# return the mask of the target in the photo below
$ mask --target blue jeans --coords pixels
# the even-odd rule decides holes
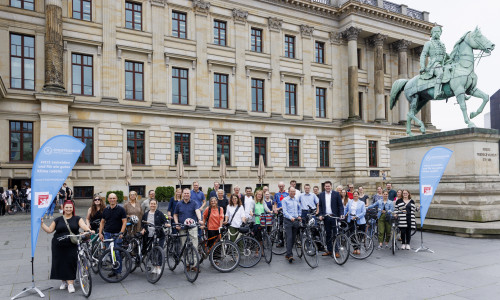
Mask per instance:
[[[48,209],[47,214],[49,216],[53,216],[54,210],[56,205],[56,201],[52,201],[52,202]]]
[[[119,251],[115,252],[116,258],[119,263],[119,265],[117,269],[113,271],[117,274],[121,274],[122,268],[122,261],[121,256]],[[122,239],[118,238],[117,237],[114,241],[114,246],[122,247]],[[104,232],[104,239],[111,239],[114,233]],[[107,249],[108,248],[110,243],[108,241],[106,244]]]

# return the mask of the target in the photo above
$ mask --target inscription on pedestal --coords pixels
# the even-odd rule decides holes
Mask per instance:
[[[485,152],[481,152],[476,153],[477,156],[483,159],[482,160],[482,161],[487,162],[491,162],[493,157],[497,157],[498,155],[495,153],[491,153],[491,148],[481,148],[483,149],[481,150]]]

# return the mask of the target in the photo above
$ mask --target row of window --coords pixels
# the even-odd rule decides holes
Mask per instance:
[[[142,21],[142,4],[125,0],[125,27],[134,30],[143,30]],[[183,39],[187,39],[187,13],[176,11],[172,11],[172,36]],[[92,17],[91,10],[92,5],[91,0],[72,0],[72,18],[82,20],[91,21]],[[214,20],[213,29],[214,38],[213,43],[217,45],[227,46],[227,22],[220,20]],[[252,27],[250,35],[251,44],[250,49],[254,52],[263,52],[263,29]],[[292,35],[285,35],[285,57],[292,58],[296,58],[296,37]],[[325,63],[325,42],[315,41],[315,63]],[[11,0],[11,6],[33,10],[33,1]]]
[[[9,134],[10,140],[10,162],[33,162],[33,123],[21,121],[10,121],[10,130]],[[145,131],[135,130],[127,130],[127,149],[131,154],[132,164],[145,165]],[[77,162],[83,164],[94,164],[94,133],[92,128],[73,127],[73,136],[81,141],[86,145]],[[177,162],[178,154],[181,153],[184,165],[191,165],[191,133],[174,133],[175,165]],[[231,135],[217,135],[216,139],[217,157],[217,165],[220,165],[220,156],[224,154],[226,165],[231,165]],[[288,165],[291,167],[300,167],[300,139],[288,139]],[[263,156],[264,164],[267,165],[268,158],[267,153],[267,137],[254,137],[254,159],[255,165],[258,165],[259,157]],[[330,167],[330,142],[321,140],[319,143],[319,167]],[[377,141],[369,140],[368,146],[369,167],[377,167]]]

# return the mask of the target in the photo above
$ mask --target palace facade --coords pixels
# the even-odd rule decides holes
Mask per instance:
[[[205,189],[218,179],[220,155],[225,155],[228,172],[227,184],[245,186],[256,186],[259,155],[263,155],[267,174],[263,182],[275,188],[278,181],[296,179],[298,183],[318,185],[328,178],[336,184],[357,183],[372,189],[382,180],[382,172],[390,179],[390,153],[386,146],[391,138],[405,136],[407,101],[399,101],[394,110],[389,110],[389,95],[393,80],[418,75],[420,53],[430,34],[429,14],[383,0],[348,1],[310,0],[112,0],[0,0],[0,96],[0,187],[29,181],[34,156],[41,145],[52,136],[63,134],[75,136],[87,145],[68,180],[77,197],[91,197],[92,193],[127,189],[124,177],[126,150],[131,152],[133,168],[132,188],[142,193],[159,186],[176,185],[176,153],[182,153],[186,172],[185,185],[197,179]],[[432,126],[430,104],[419,115],[428,126]]]

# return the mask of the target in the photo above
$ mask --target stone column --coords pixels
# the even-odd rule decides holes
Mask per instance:
[[[358,83],[358,69],[357,46],[357,39],[361,30],[361,29],[351,26],[342,33],[343,37],[348,40],[348,89],[349,111],[349,119],[360,119],[359,108]]]
[[[247,110],[250,106],[248,101],[252,102],[247,95],[247,80],[245,68],[245,63],[238,63],[238,61],[245,61],[247,40],[247,30],[246,28],[248,15],[248,11],[244,11],[239,9],[233,9],[233,14],[235,30],[235,49],[236,55],[235,80],[234,87],[235,85],[235,90],[234,99],[230,100],[230,104],[229,108],[234,109]]]
[[[302,91],[302,103],[299,102],[301,109],[297,112],[303,116],[314,117],[316,116],[315,111],[315,87],[312,83],[311,78],[311,64],[314,60],[314,38],[313,40],[314,27],[306,25],[300,25],[300,29],[302,38],[302,50],[303,72],[304,76],[303,81],[301,85]]]
[[[151,14],[153,22],[152,23],[152,42],[153,46],[152,63],[152,78],[153,82],[152,87],[152,102],[165,104],[167,97],[165,97],[166,93],[166,89],[165,82],[167,82],[166,73],[167,75],[166,67],[164,61],[164,48],[165,26],[165,0],[151,0]]]
[[[270,85],[271,89],[270,90],[271,99],[265,99],[265,111],[271,113],[279,114],[281,115],[284,110],[284,89],[283,92],[281,87],[280,72],[280,58],[283,54],[283,48],[274,46],[273,41],[277,42],[282,40],[282,32],[281,32],[283,20],[273,17],[268,17],[268,23],[271,45],[270,44],[271,65],[272,73],[271,71]],[[266,105],[270,104],[270,106]]]
[[[45,26],[46,30],[45,35],[45,79],[44,90],[54,92],[66,93],[63,80],[63,46],[62,23],[62,0],[45,0],[45,11],[46,15]]]
[[[213,28],[209,20],[208,15],[210,11],[211,3],[207,1],[199,0],[195,0],[193,3],[193,8],[195,15],[195,26],[196,30],[195,35],[195,40],[197,41],[196,48],[197,63],[195,72],[197,78],[209,78],[207,60],[208,58],[206,45],[214,43],[208,39],[210,30]],[[195,95],[189,96],[189,105],[209,107],[213,105],[210,102],[210,92],[205,85],[196,85],[195,91]]]
[[[375,47],[374,70],[374,79],[375,101],[375,121],[380,122],[385,121],[387,117],[385,114],[386,107],[385,106],[384,83],[384,73],[383,50],[383,46],[387,36],[380,34],[376,34],[369,39],[369,43]]]
[[[408,48],[411,44],[411,42],[403,39],[393,43],[394,48],[398,53],[398,79],[407,78],[408,76],[407,54]],[[401,94],[399,102],[398,100],[399,110],[399,124],[406,124],[408,109],[408,102],[405,97],[403,92]]]

